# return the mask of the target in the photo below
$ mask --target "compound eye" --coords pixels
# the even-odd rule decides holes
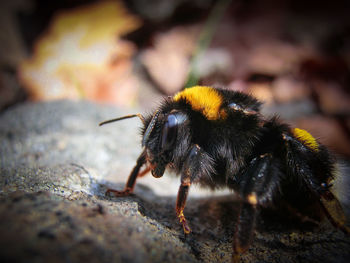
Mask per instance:
[[[175,114],[170,114],[169,116],[168,114],[167,120],[164,125],[162,133],[161,150],[164,151],[169,150],[174,145],[177,135],[178,124],[178,120]]]

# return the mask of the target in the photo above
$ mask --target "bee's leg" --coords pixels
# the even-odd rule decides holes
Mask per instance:
[[[185,234],[189,234],[191,231],[190,227],[189,227],[185,217],[183,211],[185,207],[186,201],[188,194],[190,186],[190,183],[181,183],[178,193],[176,203],[176,213],[180,223],[182,224],[183,228]]]
[[[187,159],[184,164],[182,173],[181,178],[181,184],[178,193],[176,203],[176,213],[180,223],[182,224],[183,228],[185,234],[190,234],[191,230],[187,223],[186,219],[183,212],[185,207],[186,201],[191,184],[200,173],[201,166],[200,164],[201,160],[207,156],[201,149],[198,145],[194,145],[190,151],[188,155]]]
[[[243,202],[241,206],[233,242],[233,247],[234,251],[233,260],[236,263],[239,259],[239,255],[245,252],[249,247],[251,243],[255,226],[257,213],[260,206],[267,206],[272,200],[274,194],[278,189],[280,174],[277,167],[272,164],[272,158],[271,154],[264,154],[252,160],[248,168],[245,173],[241,175],[240,184],[240,192]]]
[[[137,177],[140,177],[146,174],[151,169],[148,167],[140,172],[140,168],[146,163],[146,159],[145,152],[142,152],[140,156],[138,158],[136,164],[128,178],[127,182],[124,189],[121,191],[110,189],[106,190],[106,194],[111,193],[118,197],[128,196],[129,195],[133,192],[134,186],[135,186]]]
[[[249,247],[251,243],[253,235],[253,232],[255,228],[255,224],[257,211],[256,210],[256,206],[248,203],[243,203],[240,208],[239,217],[236,227],[233,243],[233,249],[232,262],[237,263],[235,262],[240,262],[240,255],[244,253]]]

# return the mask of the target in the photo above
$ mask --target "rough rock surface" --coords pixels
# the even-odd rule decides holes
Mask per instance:
[[[8,110],[0,115],[0,172],[0,257],[2,262],[221,262],[230,262],[237,203],[232,195],[223,193],[220,197],[196,190],[192,191],[185,213],[194,232],[185,237],[174,213],[174,208],[178,181],[166,176],[160,179],[149,177],[141,179],[135,190],[135,194],[129,197],[119,198],[105,196],[106,184],[121,189],[139,152],[138,120],[126,120],[114,125],[98,127],[100,121],[128,113],[112,107],[83,102],[58,101],[45,103],[29,103]],[[254,241],[248,252],[242,256],[242,262],[350,262],[350,238],[333,228],[326,219],[317,226],[303,222],[284,214],[265,211],[259,219]]]

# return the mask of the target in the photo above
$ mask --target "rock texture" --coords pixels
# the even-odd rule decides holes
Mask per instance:
[[[29,103],[8,110],[0,115],[0,172],[0,257],[2,262],[221,262],[230,262],[237,203],[232,195],[223,193],[219,196],[212,196],[207,193],[193,190],[185,212],[193,231],[188,237],[184,235],[175,215],[174,209],[178,180],[167,176],[157,180],[150,176],[140,180],[134,195],[125,198],[105,197],[106,185],[121,189],[139,152],[138,120],[126,120],[117,124],[104,127],[97,127],[100,121],[129,113],[112,107],[83,102],[58,101],[45,103]],[[249,251],[241,258],[242,262],[350,262],[350,238],[333,228],[326,219],[317,226],[303,222],[284,214],[265,211],[259,219],[255,239]]]

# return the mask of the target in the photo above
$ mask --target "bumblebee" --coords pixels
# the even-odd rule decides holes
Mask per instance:
[[[233,241],[233,262],[248,249],[252,240],[258,214],[260,210],[281,203],[290,207],[299,215],[308,218],[315,218],[314,211],[318,211],[317,221],[325,215],[335,227],[348,234],[349,230],[345,224],[346,220],[340,203],[331,191],[331,185],[335,172],[334,161],[325,146],[321,145],[312,135],[303,129],[291,128],[274,117],[267,119],[260,114],[261,103],[252,96],[240,92],[203,86],[196,86],[184,90],[164,100],[160,106],[152,115],[144,117],[140,114],[130,115],[100,123],[100,125],[128,118],[139,117],[143,123],[141,144],[143,149],[129,177],[124,190],[120,191],[110,189],[107,191],[117,196],[126,196],[132,193],[137,179],[150,171],[154,177],[159,178],[163,176],[165,169],[173,170],[181,178],[176,203],[176,214],[185,234],[189,234],[191,230],[184,214],[184,210],[191,185],[197,183],[215,190],[220,188],[227,187],[237,193],[241,201]]]

